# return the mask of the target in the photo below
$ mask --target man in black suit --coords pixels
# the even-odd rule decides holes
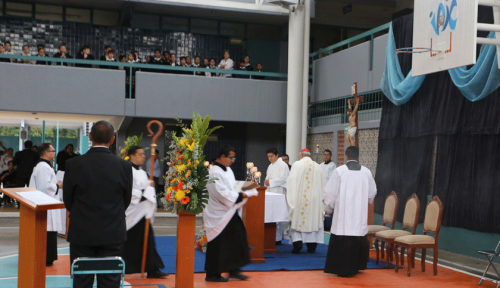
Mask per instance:
[[[101,257],[122,256],[124,244],[127,238],[125,216],[125,211],[131,202],[132,192],[132,167],[130,163],[112,154],[109,147],[115,139],[113,126],[108,121],[98,121],[92,127],[89,138],[92,142],[92,148],[84,155],[70,159],[66,163],[66,169],[63,184],[63,199],[67,209],[70,213],[70,218],[67,241],[70,242],[70,258],[71,264],[77,257]],[[97,278],[97,287],[120,287],[121,274],[99,274]],[[75,288],[92,287],[94,279],[94,275],[75,275],[73,282]]]
[[[29,182],[33,169],[37,163],[39,158],[39,154],[31,150],[33,143],[29,140],[24,143],[24,150],[17,152],[16,153],[13,160],[13,164],[17,166],[17,187],[23,187],[29,184]]]

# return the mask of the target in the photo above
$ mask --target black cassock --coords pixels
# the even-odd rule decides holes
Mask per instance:
[[[139,273],[141,272],[145,225],[146,220],[143,218],[127,232],[127,240],[125,244],[123,256],[125,263],[126,274]],[[146,256],[146,261],[145,272],[156,272],[165,267],[163,262],[156,249],[154,234],[151,224],[150,225],[147,251]]]
[[[221,233],[214,239],[208,242],[205,265],[205,270],[207,274],[207,277],[215,277],[224,272],[234,272],[239,271],[240,268],[250,263],[249,247],[248,246],[246,229],[237,211]]]

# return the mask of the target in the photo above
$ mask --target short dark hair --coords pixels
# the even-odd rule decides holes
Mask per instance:
[[[29,46],[25,44],[25,45],[22,46],[22,50],[24,47],[28,47],[29,49]]]
[[[115,51],[112,49],[111,49],[106,53],[113,53],[114,55]]]
[[[114,134],[114,128],[110,122],[103,120],[101,120],[95,123],[94,123],[91,129],[91,133],[92,139],[93,142],[99,144],[106,144],[110,142]]]
[[[257,63],[256,65],[260,65],[263,66],[261,63]]]
[[[124,55],[120,55],[119,58],[120,62],[122,59],[126,59],[128,58]]]
[[[86,49],[89,49],[90,51],[90,46],[86,45],[85,44],[82,48],[82,51]]]
[[[359,158],[359,148],[358,148],[355,146],[348,146],[345,153],[349,160],[358,160]]]
[[[8,161],[7,165],[8,163],[8,165],[12,163],[13,165],[13,161]]]
[[[324,152],[326,152],[330,154],[331,155],[332,155],[332,151],[328,149],[325,149]]]
[[[61,44],[59,47],[59,49],[64,46],[64,47],[68,47],[64,44]]]
[[[33,144],[33,142],[29,140],[25,141],[24,144],[25,148],[32,148]]]
[[[216,60],[214,58],[210,58],[210,60],[209,61],[215,60],[214,61]]]
[[[128,155],[134,155],[136,154],[138,150],[143,149],[143,147],[135,145],[133,146],[131,146],[128,151]]]
[[[4,44],[7,44],[12,45],[10,41],[5,41]]]
[[[66,149],[71,146],[72,147],[74,148],[74,145],[71,143],[70,143],[66,145],[65,149]]]
[[[163,54],[170,54],[169,51],[163,51]]]
[[[38,153],[40,156],[44,156],[44,155],[50,148],[51,144],[49,143],[45,143],[41,144],[38,148]]]
[[[170,53],[171,57],[173,55],[174,56],[178,56],[174,53]]]
[[[43,50],[41,49],[45,50],[45,48],[43,47],[38,47],[38,51]]]
[[[283,154],[282,157],[286,157],[285,156],[289,158],[289,155],[287,154]]]
[[[220,159],[223,155],[227,157],[228,157],[231,151],[234,152],[235,152],[235,148],[230,145],[227,144],[220,147],[218,154],[217,159]]]
[[[186,58],[190,58],[191,60],[191,57],[190,56],[186,56]]]
[[[4,47],[5,46],[1,43],[0,42],[0,46]]]
[[[43,47],[41,48],[45,48],[44,44],[39,44],[38,43],[37,48]]]
[[[240,65],[241,63],[245,63],[244,59],[240,59],[239,61]]]
[[[104,50],[107,50],[109,48],[113,48],[111,46],[107,45],[104,47]]]
[[[200,56],[196,56],[194,57],[195,59],[198,58],[201,60],[201,57]]]
[[[186,57],[181,57],[180,60],[184,60],[182,59],[186,60]]]
[[[269,148],[268,150],[267,148],[266,154],[271,153],[275,154],[273,155],[278,155],[278,151],[277,148]]]
[[[154,53],[158,52],[161,53],[160,49],[156,49],[155,48]]]

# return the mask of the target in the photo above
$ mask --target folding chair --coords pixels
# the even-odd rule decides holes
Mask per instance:
[[[71,288],[73,288],[73,281],[74,275],[91,274],[122,274],[121,284],[120,287],[123,288],[124,286],[125,270],[125,264],[124,260],[120,257],[107,257],[99,258],[79,257],[74,260],[71,267]]]
[[[494,251],[478,251],[479,254],[485,255],[485,256],[489,262],[483,274],[479,283],[480,286],[485,280],[486,280],[490,281],[494,283],[497,283],[497,288],[499,288],[500,284],[498,280],[494,280],[490,278],[486,277],[486,275],[491,265],[495,271],[498,277],[500,278],[500,275],[498,271],[492,262],[495,257],[500,256],[499,248],[500,246],[500,240]]]

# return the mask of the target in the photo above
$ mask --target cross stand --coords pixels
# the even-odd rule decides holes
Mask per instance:
[[[356,104],[356,100],[359,99],[359,103],[364,102],[364,96],[358,96],[357,86],[357,82],[356,82],[352,85],[351,89],[353,97],[354,96],[353,98],[349,98],[348,100],[351,105],[355,105]],[[358,118],[359,106],[357,111],[356,109],[355,118],[356,123],[355,123],[357,130],[356,128],[355,141],[355,146],[359,148],[359,129]]]

